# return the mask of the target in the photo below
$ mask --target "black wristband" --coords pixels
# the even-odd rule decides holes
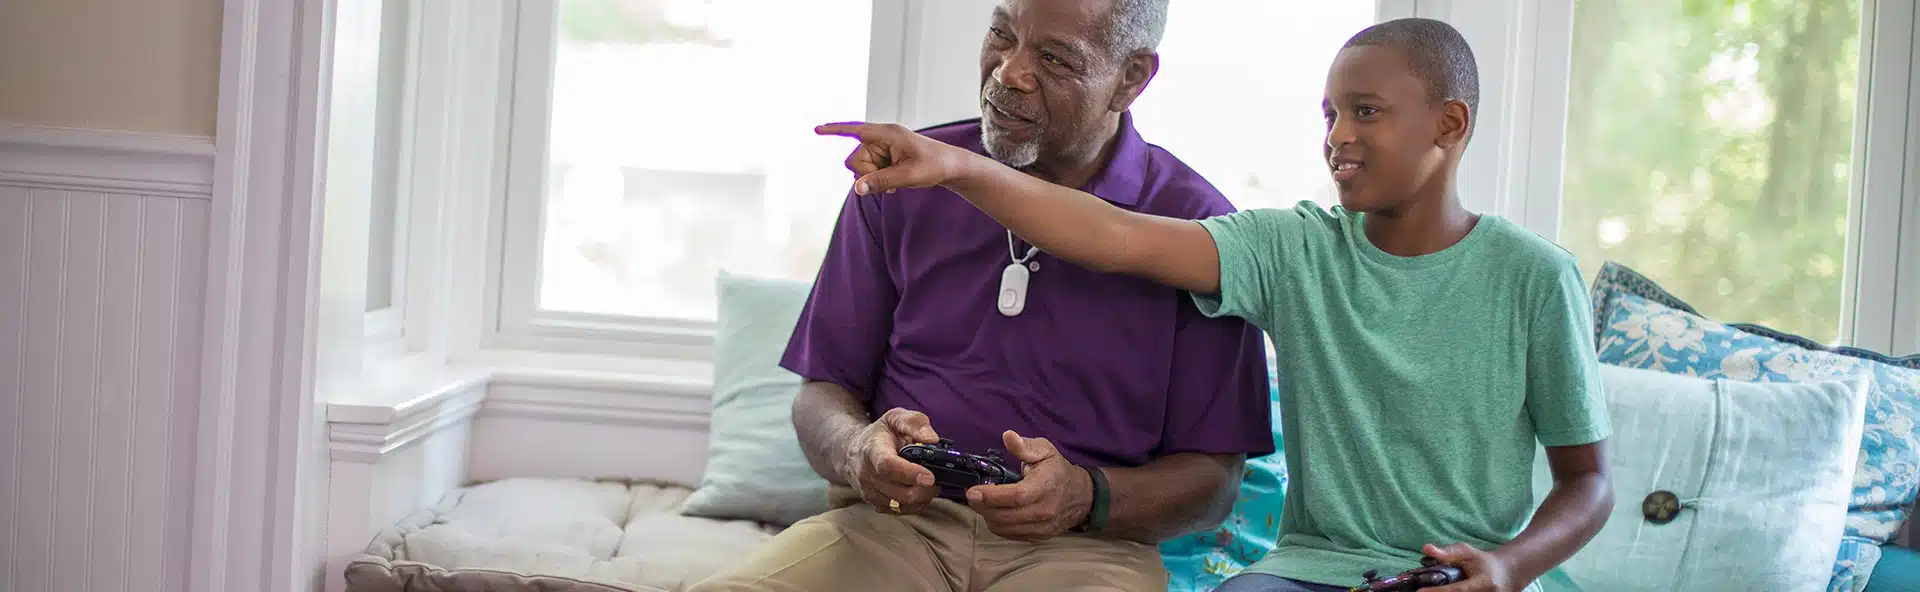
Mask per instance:
[[[1080,524],[1074,527],[1074,532],[1091,533],[1100,531],[1105,527],[1108,517],[1110,502],[1110,489],[1103,471],[1096,467],[1082,467],[1088,474],[1092,491],[1091,501],[1088,512]]]

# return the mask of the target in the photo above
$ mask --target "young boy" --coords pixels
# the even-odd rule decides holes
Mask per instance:
[[[1472,51],[1456,30],[1440,21],[1404,18],[1367,28],[1346,43],[1329,72],[1323,108],[1328,124],[1325,153],[1341,204],[1329,210],[1304,202],[1291,209],[1254,210],[1196,221],[1137,214],[1090,194],[1052,184],[891,125],[823,125],[819,133],[859,137],[863,143],[848,160],[863,196],[908,187],[945,185],[1052,257],[1099,271],[1140,276],[1189,291],[1206,315],[1243,317],[1269,333],[1278,352],[1285,448],[1291,476],[1277,548],[1221,590],[1342,590],[1359,583],[1365,570],[1390,575],[1419,566],[1423,554],[1461,567],[1467,579],[1438,591],[1520,590],[1565,560],[1597,534],[1613,504],[1603,444],[1609,434],[1582,279],[1571,254],[1506,219],[1467,212],[1459,202],[1454,180],[1477,113],[1477,75]],[[1545,447],[1556,485],[1536,513],[1530,486],[1536,443]]]

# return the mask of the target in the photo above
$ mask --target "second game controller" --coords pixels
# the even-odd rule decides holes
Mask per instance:
[[[1440,563],[1432,557],[1422,557],[1422,566],[1388,578],[1380,578],[1375,570],[1364,573],[1365,583],[1350,588],[1350,592],[1393,592],[1412,591],[1455,583],[1464,579],[1464,573],[1459,567]]]
[[[978,485],[1017,483],[1022,477],[1019,462],[1007,463],[991,450],[986,455],[975,455],[956,449],[951,441],[942,438],[937,444],[912,443],[902,447],[898,454],[908,461],[927,468],[934,474],[936,484],[949,490],[962,490]]]

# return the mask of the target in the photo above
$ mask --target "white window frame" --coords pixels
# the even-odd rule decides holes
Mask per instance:
[[[506,130],[506,182],[493,231],[498,257],[489,270],[485,309],[484,348],[630,356],[675,360],[704,361],[711,353],[714,329],[713,321],[539,310],[537,302],[547,167],[547,143],[559,0],[519,0],[511,15],[509,83],[511,106],[500,126]],[[976,63],[980,31],[987,19],[989,0],[875,0],[871,18],[867,117],[871,120],[926,124],[978,114],[965,76],[950,76],[959,65]],[[923,72],[939,72],[948,76],[923,76]],[[961,25],[977,21],[981,28]],[[953,97],[932,101],[926,97]]]
[[[1920,352],[1920,115],[1920,44],[1914,41],[1920,30],[1920,12],[1911,1],[1896,0],[1864,0],[1863,17],[1860,93],[1866,99],[1856,119],[1856,158],[1850,210],[1846,305],[1847,335],[1856,347],[1899,354]]]
[[[369,267],[382,259],[391,260],[389,306],[367,311],[364,324],[366,346],[382,356],[406,350],[406,323],[409,267],[430,262],[412,262],[417,250],[409,242],[420,235],[410,228],[418,216],[411,210],[414,203],[411,187],[417,160],[405,156],[413,153],[418,132],[415,123],[419,115],[420,46],[423,29],[416,2],[409,0],[387,0],[383,3],[382,52],[387,51],[386,42],[397,42],[398,60],[393,64],[382,63],[382,82],[392,81],[397,84],[394,95],[382,95],[381,102],[392,101],[395,114],[391,121],[376,121],[375,132],[382,139],[375,144],[375,150],[383,153],[373,176],[372,200],[391,199],[395,205],[390,251],[382,252],[369,244],[367,252]]]
[[[623,335],[641,334],[649,348],[621,353],[669,357],[699,356],[703,345],[700,324],[671,319],[540,311],[537,307],[547,180],[551,93],[557,43],[560,0],[521,0],[512,11],[512,67],[510,73],[511,112],[503,125],[507,132],[507,180],[504,208],[497,230],[503,247],[490,290],[490,345],[539,350],[600,349],[621,344]]]
[[[497,225],[503,206],[506,144],[505,117],[513,99],[506,94],[513,64],[512,23],[517,1],[412,0],[417,10],[415,91],[410,100],[432,108],[414,108],[407,124],[413,140],[406,156],[411,174],[407,179],[407,261],[403,320],[404,334],[401,369],[426,364],[473,361],[486,338],[480,321],[495,284],[489,283],[490,274],[500,266]]]
[[[403,29],[399,101],[397,115],[381,133],[393,133],[392,176],[369,186],[374,193],[389,191],[396,199],[393,254],[376,253],[366,245],[352,248],[330,240],[324,253],[344,258],[359,256],[358,267],[338,266],[325,282],[366,293],[367,270],[376,257],[392,256],[394,269],[392,306],[363,313],[351,344],[345,334],[328,337],[335,345],[360,351],[368,389],[386,378],[471,357],[481,340],[478,330],[485,271],[490,260],[487,229],[495,200],[502,135],[494,126],[507,99],[500,94],[509,53],[501,44],[507,31],[504,4],[462,0],[385,0],[381,29]],[[366,213],[327,217],[327,224],[367,225]],[[365,309],[364,296],[353,299]],[[355,207],[370,207],[368,200]]]

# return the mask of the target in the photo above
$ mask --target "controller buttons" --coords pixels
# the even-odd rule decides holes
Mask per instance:
[[[1643,500],[1642,507],[1643,515],[1648,522],[1655,524],[1666,524],[1672,522],[1683,507],[1676,495],[1668,491],[1660,490],[1650,494]]]

